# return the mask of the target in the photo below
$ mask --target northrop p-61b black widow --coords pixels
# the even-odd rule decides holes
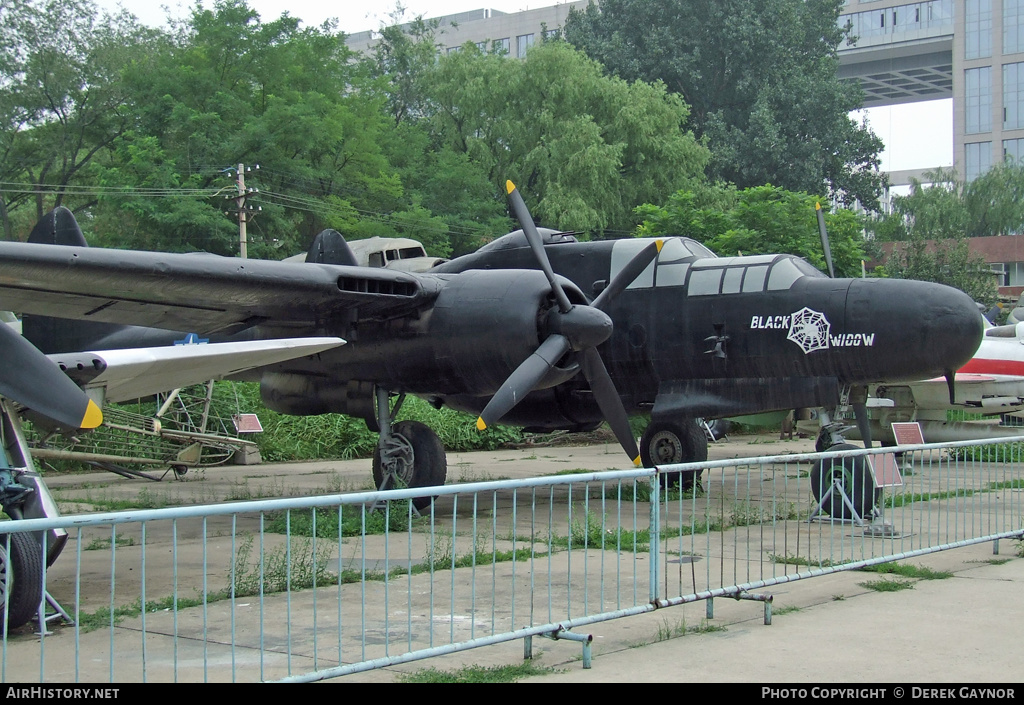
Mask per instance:
[[[523,229],[421,274],[358,265],[340,233],[326,230],[316,238],[304,263],[248,260],[201,254],[173,254],[88,248],[70,212],[61,208],[45,216],[27,243],[0,242],[0,303],[25,315],[24,334],[45,352],[169,344],[186,330],[218,340],[321,335],[344,338],[347,345],[258,370],[263,399],[270,408],[289,414],[341,413],[363,418],[381,433],[372,468],[379,487],[396,479],[415,488],[442,484],[446,474],[445,452],[433,431],[414,421],[394,422],[393,398],[411,394],[478,415],[481,428],[497,423],[540,429],[587,430],[606,419],[631,461],[649,466],[707,459],[706,437],[695,420],[805,407],[836,407],[841,399],[862,410],[868,384],[947,376],[970,359],[982,337],[982,317],[972,300],[957,289],[919,281],[828,278],[800,258],[788,254],[718,257],[696,241],[680,238],[579,242],[570,234],[536,229],[519,192],[508,182],[508,197]],[[652,419],[638,447],[626,417],[647,412]]]

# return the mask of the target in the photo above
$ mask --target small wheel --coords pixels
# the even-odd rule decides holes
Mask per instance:
[[[820,502],[822,497],[833,484],[833,479],[838,480],[840,485],[852,503],[857,515],[862,518],[869,517],[876,502],[876,490],[874,480],[863,455],[854,457],[834,458],[819,460],[812,465],[810,480],[812,493],[816,501]],[[834,490],[822,508],[832,517],[838,519],[854,519],[853,515],[840,494]],[[850,450],[858,448],[848,443],[833,445],[830,450]]]
[[[373,477],[376,487],[381,487],[385,477],[385,464],[390,464],[390,469],[403,486],[411,488],[426,487],[443,485],[446,477],[447,468],[445,451],[437,435],[427,426],[420,422],[408,420],[395,424],[392,429],[392,445],[387,454],[387,460],[382,460],[382,452],[379,447],[375,450],[373,458]],[[433,496],[414,498],[413,504],[418,510],[426,509],[433,500]]]
[[[651,421],[641,439],[641,457],[644,467],[652,468],[657,466],[708,460],[707,436],[695,419],[684,419],[678,422]],[[699,485],[701,471],[662,473],[662,481],[666,488],[676,485],[685,490],[691,489]]]
[[[4,624],[3,602],[8,599],[7,626],[8,630],[17,628],[32,620],[37,613],[43,596],[42,573],[42,548],[33,535],[22,532],[17,532],[6,535],[0,535],[0,630]],[[8,552],[7,536],[10,536],[10,551]]]
[[[182,479],[187,475],[188,471],[188,466],[176,465],[172,466],[172,470],[176,479]]]

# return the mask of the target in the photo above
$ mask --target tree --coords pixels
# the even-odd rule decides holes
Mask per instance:
[[[740,190],[730,187],[713,187],[696,191],[681,191],[674,194],[663,207],[648,205],[638,209],[644,220],[639,234],[649,237],[686,236],[698,240],[721,256],[785,253],[800,255],[822,271],[827,271],[818,228],[815,205],[822,199],[770,186]],[[859,276],[864,253],[860,219],[849,209],[838,209],[825,215],[836,276]]]
[[[662,81],[692,108],[691,129],[710,148],[709,178],[731,182],[741,189],[770,183],[792,191],[827,194],[845,205],[856,201],[875,209],[886,179],[878,170],[882,143],[867,127],[850,120],[849,112],[862,106],[861,92],[856,83],[839,81],[837,49],[849,32],[837,24],[843,0],[768,0],[756,3],[722,0],[695,3],[684,0],[601,0],[600,9],[592,2],[584,12],[572,11],[565,25],[565,39],[605,66],[609,72],[626,80]]]
[[[1002,161],[972,181],[961,179],[954,169],[937,169],[926,173],[927,183],[912,179],[910,194],[893,196],[891,213],[874,218],[869,224],[876,239],[884,241],[916,240],[937,240],[1019,234],[1024,231],[1024,165]]]
[[[6,239],[14,238],[14,209],[31,202],[20,220],[34,222],[48,209],[65,203],[69,186],[89,183],[89,170],[99,157],[133,126],[134,118],[119,74],[123,66],[137,58],[140,48],[153,35],[125,14],[100,16],[91,0],[0,0],[0,127],[0,215]],[[74,207],[94,201],[94,192],[67,204]]]
[[[904,242],[894,243],[893,249],[882,269],[882,273],[890,277],[930,281],[949,285],[962,290],[987,309],[996,303],[998,296],[996,280],[983,258],[970,252],[968,239],[963,237],[937,241],[927,240],[914,236]]]
[[[495,192],[502,194],[506,178],[515,181],[535,216],[550,227],[596,232],[631,230],[636,223],[631,210],[640,203],[660,200],[685,185],[701,180],[708,153],[686,128],[688,109],[679,97],[668,94],[663,85],[604,76],[600,66],[562,41],[548,41],[532,47],[523,61],[514,61],[467,44],[461,51],[443,56],[425,78],[430,115],[426,118],[433,143],[465,156],[482,169]]]

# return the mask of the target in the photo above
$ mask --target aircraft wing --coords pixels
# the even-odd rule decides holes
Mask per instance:
[[[344,344],[344,340],[334,337],[313,337],[237,342],[182,345],[51,355],[47,356],[87,391],[102,390],[103,402],[117,402],[133,399],[230,376],[249,369],[315,354]]]
[[[128,324],[172,330],[228,334],[259,324],[308,331],[327,320],[379,320],[400,317],[430,304],[444,284],[438,277],[377,268],[241,259],[208,254],[176,254],[41,244],[2,242],[0,246],[0,300],[5,308],[19,312],[116,324]]]

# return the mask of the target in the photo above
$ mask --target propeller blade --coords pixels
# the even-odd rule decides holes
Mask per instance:
[[[512,181],[507,179],[506,184],[509,203],[525,234],[530,246],[542,269],[557,300],[560,309],[563,314],[571,309],[572,305],[554,274],[543,245],[542,239],[534,224],[528,209],[521,195]]]
[[[642,250],[626,265],[597,297],[591,305],[596,308],[602,310],[640,275],[654,260],[661,251],[663,244],[663,240],[657,240]]]
[[[637,468],[641,463],[640,454],[628,420],[628,416],[616,389],[599,354],[594,347],[584,350],[583,371],[603,415],[620,444]]]
[[[97,405],[56,365],[8,325],[0,323],[0,350],[3,354],[4,365],[0,375],[0,394],[21,404],[49,418],[70,429],[94,428],[102,424],[102,413]]]
[[[949,396],[949,401],[950,405],[956,405],[955,394],[955,372],[952,370],[946,370],[944,374],[945,379],[946,379]]]
[[[835,278],[829,240],[825,223],[824,215],[819,202],[815,206],[823,250],[827,265],[830,278]]]
[[[521,363],[489,401],[477,421],[477,428],[482,431],[505,415],[523,398],[530,393],[547,373],[570,348],[569,340],[564,336],[555,334],[548,337],[533,354]]]

